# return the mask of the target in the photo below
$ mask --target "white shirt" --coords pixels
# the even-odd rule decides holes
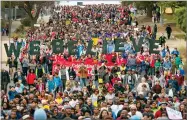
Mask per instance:
[[[104,97],[108,100],[111,99],[113,100],[115,96],[114,94],[108,94]]]
[[[121,110],[122,110],[123,106],[124,105],[113,105],[111,106],[112,112],[114,112],[117,117],[118,112]]]
[[[69,103],[71,106],[72,107],[74,108],[75,106],[78,102],[78,100],[71,100]]]
[[[72,90],[75,91],[81,91],[81,87],[79,85],[78,87],[74,86]]]
[[[137,110],[135,115],[139,116],[141,118],[141,120],[143,116],[141,112],[138,111]],[[132,113],[131,112],[127,113],[131,116],[132,116]]]
[[[172,89],[169,89],[168,96],[173,97],[173,93]]]

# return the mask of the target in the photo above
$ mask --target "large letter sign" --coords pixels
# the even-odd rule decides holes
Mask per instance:
[[[140,51],[140,49],[143,43],[143,38],[142,36],[139,40],[138,45],[137,46],[134,38],[131,39],[136,52]]]
[[[30,55],[40,55],[40,41],[32,41],[30,44]]]
[[[53,40],[52,43],[52,47],[53,53],[57,54],[62,53],[63,53],[64,49],[63,44],[63,40]]]
[[[76,51],[77,49],[76,50],[77,46],[76,48],[77,41],[69,41],[68,44],[68,49],[69,55],[74,55],[78,52]]]
[[[115,52],[123,52],[125,50],[119,48],[125,47],[124,46],[124,40],[120,39],[116,39],[115,42]]]
[[[15,57],[19,57],[20,51],[22,44],[23,43],[17,43],[17,49],[14,44],[15,43],[11,43],[10,46],[9,50],[8,51],[8,46],[9,45],[5,44],[4,45],[6,52],[7,56],[10,57],[11,57],[12,53],[14,53]]]
[[[86,54],[94,55],[95,53],[91,51],[93,45],[93,41],[89,41],[87,50]]]
[[[10,47],[8,50],[8,46],[9,45],[5,44],[4,45],[6,52],[7,56],[10,57],[13,52],[15,56],[18,57],[19,57],[21,46],[22,48],[22,43],[17,43],[17,46],[15,46],[13,42],[12,44],[11,42]],[[59,54],[57,53],[63,53],[64,48],[63,44],[64,46],[63,40],[53,40],[51,44],[52,44],[52,47],[53,53]],[[33,41],[31,42],[30,43],[30,47],[29,51],[30,55],[40,55],[40,41]],[[116,39],[114,44],[115,46],[115,52],[122,52],[124,51],[126,47],[125,46],[126,43],[121,39]],[[157,49],[158,47],[159,46],[154,43],[159,43],[159,40],[146,39],[148,40],[150,45],[149,44],[149,49],[150,55],[151,53],[158,54],[159,54],[159,51],[157,50],[155,50],[155,48]],[[75,55],[77,52],[77,47],[76,45],[78,41],[68,41],[68,43],[67,43],[69,55]],[[142,36],[139,40],[138,45],[136,43],[135,39],[131,38],[132,42],[136,52],[139,52],[141,47],[143,43],[143,38]],[[93,43],[93,41],[89,41],[86,54],[90,54],[92,55],[95,53],[91,51]],[[102,52],[103,54],[107,54],[107,41],[105,40],[103,40],[103,45]],[[127,47],[129,45],[131,45],[127,43]]]
[[[149,39],[149,44],[150,42],[149,48],[149,52],[152,53],[159,54],[159,51],[158,50],[154,50],[156,47],[156,49],[160,46],[156,45],[155,44],[155,43],[159,44],[161,42],[159,40],[155,40]]]

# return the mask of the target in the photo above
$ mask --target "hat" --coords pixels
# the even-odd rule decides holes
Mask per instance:
[[[69,102],[70,101],[69,98],[66,97],[64,100],[64,102]]]
[[[73,108],[69,105],[64,105],[64,109],[70,109]]]
[[[47,116],[45,111],[42,109],[37,109],[34,113],[34,120],[47,120]]]
[[[29,115],[25,115],[21,118],[24,120],[30,117]]]
[[[109,88],[108,91],[113,91],[114,89],[113,88]]]
[[[141,118],[139,117],[140,116],[134,115],[130,117],[130,120],[141,120]]]
[[[169,86],[172,86],[172,83],[169,83]]]
[[[141,95],[145,94],[142,92],[137,93],[140,95]]]
[[[145,105],[145,108],[150,108],[150,105],[146,104],[148,105]]]
[[[162,102],[158,105],[160,106],[166,104],[164,105],[168,105],[168,103],[166,102]]]

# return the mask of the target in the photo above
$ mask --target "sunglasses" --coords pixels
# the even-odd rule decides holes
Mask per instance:
[[[131,109],[131,111],[136,111],[136,109]]]

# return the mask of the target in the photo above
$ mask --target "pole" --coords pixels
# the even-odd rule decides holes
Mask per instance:
[[[11,33],[11,17],[12,19],[11,12],[11,1],[9,1],[9,45],[10,47],[10,43]]]
[[[15,6],[15,21],[16,19],[17,10],[16,12],[17,9],[17,6]]]
[[[164,22],[163,13],[163,9],[162,11],[163,8],[161,4],[160,9],[160,13],[161,15],[160,22],[163,27]]]

